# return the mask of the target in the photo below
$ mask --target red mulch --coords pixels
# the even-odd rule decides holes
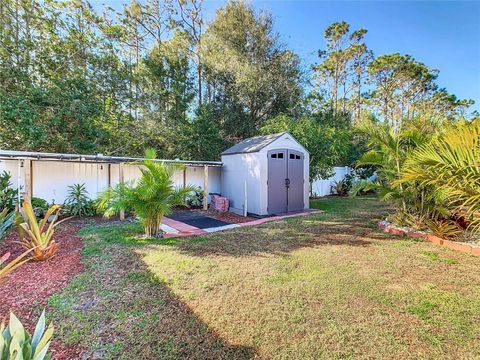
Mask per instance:
[[[80,251],[82,247],[82,239],[75,235],[79,229],[85,225],[85,219],[73,219],[64,223],[57,228],[54,237],[59,246],[57,254],[53,257],[43,262],[29,261],[9,275],[5,282],[0,285],[0,319],[7,319],[10,311],[13,311],[26,327],[32,333],[41,310],[46,306],[48,297],[59,292],[66,286],[70,279],[83,270]],[[55,339],[55,334],[51,349],[54,359],[69,359],[78,358],[81,349],[64,345]],[[22,253],[23,250],[18,243],[18,232],[13,228],[0,247],[0,254],[11,252],[11,259]]]

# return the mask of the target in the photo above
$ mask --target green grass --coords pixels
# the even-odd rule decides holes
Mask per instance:
[[[50,297],[49,305],[61,341],[71,344],[82,344],[87,352],[100,351],[106,359],[156,358],[161,359],[263,358],[332,359],[367,358],[480,358],[480,260],[419,240],[393,237],[377,230],[376,223],[390,210],[372,197],[350,198],[329,197],[311,202],[311,206],[326,212],[248,228],[240,228],[202,237],[172,240],[138,239],[142,231],[137,224],[89,227],[81,231],[85,244],[82,254],[86,271],[76,277],[62,293]]]

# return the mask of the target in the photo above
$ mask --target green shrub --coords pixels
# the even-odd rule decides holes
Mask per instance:
[[[95,216],[99,214],[97,208],[98,210],[98,205],[96,200],[89,200],[84,208],[85,216]]]
[[[195,208],[200,207],[202,206],[203,202],[204,194],[203,190],[199,187],[196,187],[194,191],[190,194],[190,196],[187,200],[187,206]]]
[[[4,322],[0,326],[0,359],[5,360],[46,360],[52,358],[48,350],[53,334],[54,329],[51,323],[45,331],[45,311],[43,311],[37,323],[33,336],[31,338],[17,317],[12,313],[10,313],[9,325],[5,326]]]
[[[68,187],[68,194],[63,206],[64,212],[69,215],[76,216],[91,216],[95,215],[95,205],[93,201],[89,199],[85,184],[75,184]]]
[[[48,209],[49,205],[47,201],[41,198],[36,197],[32,197],[31,202],[31,204],[34,210],[35,215],[38,217],[43,217]]]
[[[13,189],[10,181],[12,176],[7,172],[5,171],[0,174],[0,211],[6,208],[10,211],[13,211],[17,202],[18,193],[18,189]]]

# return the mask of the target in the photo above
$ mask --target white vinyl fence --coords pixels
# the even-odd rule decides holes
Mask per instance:
[[[333,194],[335,193],[334,184],[339,181],[344,179],[346,175],[347,175],[353,170],[349,167],[334,167],[334,175],[327,179],[318,179],[313,181],[311,186],[312,190],[312,195],[315,197],[321,197]]]
[[[50,203],[62,204],[67,196],[69,185],[78,184],[84,184],[91,198],[95,198],[98,193],[106,189],[109,183],[113,185],[119,182],[119,164],[85,163],[58,161],[48,161],[36,160],[32,161],[31,180],[32,196],[44,199]],[[21,160],[2,160],[0,162],[0,173],[6,171],[10,173],[12,186],[24,190],[26,186],[25,168]],[[204,173],[202,167],[187,166],[185,176],[187,185],[197,186],[203,189],[204,183]],[[209,192],[221,193],[221,167],[211,167],[208,173]],[[137,165],[124,164],[124,181],[137,180],[141,173]],[[174,181],[177,186],[183,186],[183,175],[181,170],[174,174]]]

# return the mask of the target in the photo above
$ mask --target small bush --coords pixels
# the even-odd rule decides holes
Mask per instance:
[[[24,200],[22,207],[19,211],[21,216],[18,220],[20,242],[25,249],[32,249],[33,253],[33,259],[40,261],[45,260],[51,257],[56,253],[58,246],[53,238],[55,227],[67,219],[57,222],[60,206],[56,205],[51,206],[46,212],[43,218],[38,222],[33,210],[31,203],[27,200]],[[49,219],[51,215],[53,218]]]
[[[32,207],[36,216],[39,217],[43,217],[48,209],[49,205],[47,201],[41,198],[36,197],[32,197],[31,201]]]
[[[348,182],[346,179],[343,179],[336,182],[334,182],[334,187],[335,191],[338,196],[347,196],[350,190]]]
[[[444,239],[456,239],[464,230],[455,222],[450,220],[431,220],[433,221],[428,221],[427,225],[430,230],[434,235]]]
[[[187,205],[190,207],[196,208],[197,207],[201,207],[203,203],[204,194],[203,190],[199,187],[197,188],[195,188],[195,190],[187,200]]]
[[[75,184],[68,187],[68,194],[63,206],[63,213],[73,216],[92,216],[96,215],[96,207],[95,202],[89,199],[85,184]]]
[[[0,174],[0,212],[4,209],[8,209],[9,211],[13,211],[17,202],[18,193],[18,189],[13,189],[10,181],[12,176],[7,172],[5,171]]]

